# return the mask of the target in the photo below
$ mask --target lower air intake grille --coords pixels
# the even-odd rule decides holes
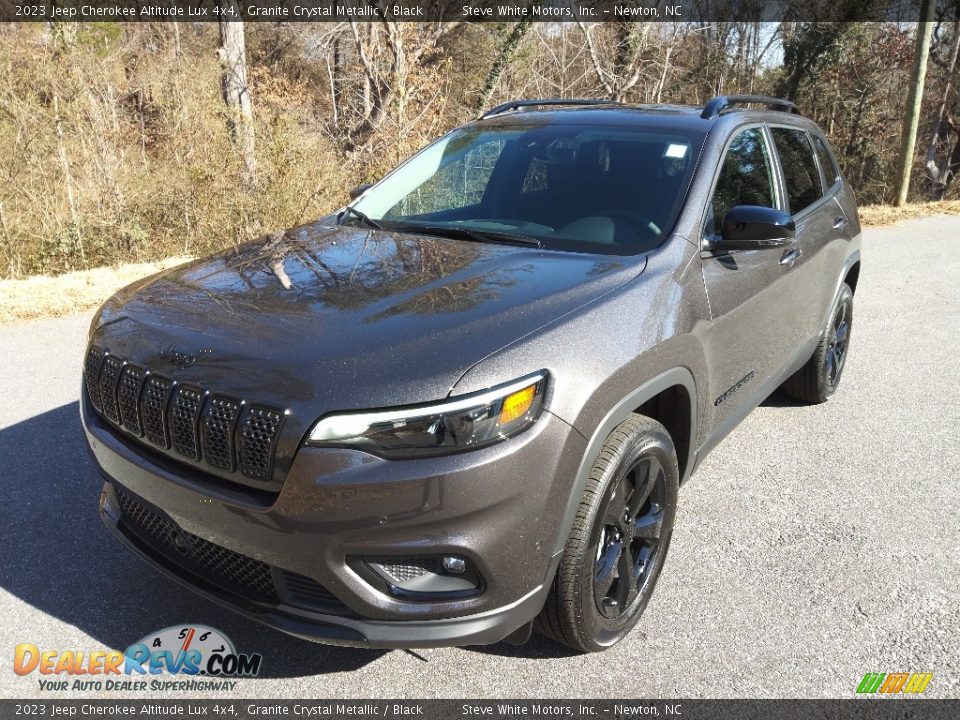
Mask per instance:
[[[139,535],[150,542],[155,548],[175,561],[201,575],[206,579],[254,595],[259,599],[278,601],[272,578],[270,565],[227,549],[182,530],[170,520],[154,512],[128,494],[118,489],[117,496],[124,521]]]
[[[264,602],[278,603],[283,602],[299,607],[340,615],[349,614],[347,607],[324,587],[310,578],[271,565],[213,543],[183,530],[173,521],[162,514],[153,510],[128,491],[114,486],[120,509],[122,525],[169,560],[206,580],[244,596]]]
[[[326,609],[332,612],[336,612],[343,607],[341,602],[323,586],[310,578],[288,571],[283,571],[284,582],[286,586],[285,600],[292,605],[308,608],[319,609]]]

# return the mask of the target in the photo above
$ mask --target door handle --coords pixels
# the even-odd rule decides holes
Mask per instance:
[[[802,250],[799,248],[792,248],[785,251],[779,260],[779,264],[786,266],[792,267],[796,261],[802,254]]]
[[[845,228],[848,223],[847,219],[843,216],[839,216],[834,219],[833,224],[833,229],[841,229]]]

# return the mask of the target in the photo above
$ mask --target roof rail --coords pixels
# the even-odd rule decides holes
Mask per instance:
[[[512,101],[496,106],[480,115],[478,119],[485,119],[519,109],[531,107],[546,106],[582,106],[605,105],[620,105],[615,101],[604,99],[567,99],[554,98],[550,99],[525,99]]]
[[[729,96],[716,96],[706,103],[700,117],[704,119],[711,119],[718,116],[731,105],[740,104],[764,104],[781,111],[800,114],[796,104],[788,100],[766,96],[744,95],[733,95]]]

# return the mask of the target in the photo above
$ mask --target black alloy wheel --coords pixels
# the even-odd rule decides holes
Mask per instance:
[[[651,579],[651,572],[660,548],[660,537],[663,526],[666,492],[664,471],[658,459],[653,455],[642,457],[621,477],[607,497],[601,521],[595,529],[591,543],[595,557],[593,592],[598,611],[606,618],[617,618],[624,614],[642,593],[643,586]]]
[[[842,302],[836,306],[830,327],[825,361],[826,367],[827,379],[831,387],[836,387],[838,383],[845,363],[850,336],[852,308],[852,302]]]
[[[816,404],[825,402],[836,390],[839,385],[847,360],[853,323],[853,292],[849,285],[842,283],[825,329],[821,334],[815,349],[808,361],[783,384],[783,390],[792,397],[806,403]]]
[[[633,414],[610,432],[592,466],[547,600],[534,626],[538,631],[580,652],[596,652],[610,647],[624,638],[637,624],[651,598],[668,549],[675,517],[679,484],[679,468],[672,438],[662,424],[648,417]]]

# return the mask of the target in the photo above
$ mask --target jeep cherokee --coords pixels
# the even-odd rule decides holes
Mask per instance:
[[[93,320],[84,364],[81,413],[89,445],[106,481],[99,501],[103,521],[129,549],[197,592],[288,633],[324,642],[373,647],[415,647],[525,641],[533,627],[579,651],[599,651],[621,640],[639,620],[663,565],[673,529],[679,489],[709,451],[778,386],[802,402],[821,403],[836,390],[847,357],[859,263],[860,228],[854,198],[821,131],[783,99],[736,96],[714,98],[703,107],[630,105],[602,101],[538,100],[506,103],[442,137],[372,186],[358,188],[341,212],[138,281],[106,302]]]

